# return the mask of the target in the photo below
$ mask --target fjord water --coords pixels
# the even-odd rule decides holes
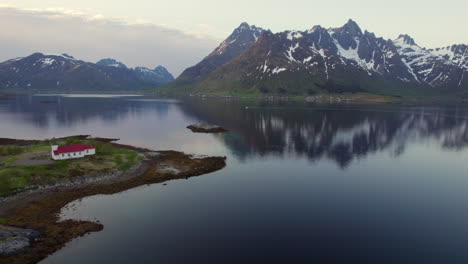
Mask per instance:
[[[99,220],[105,225],[104,230],[73,241],[68,246],[46,259],[42,263],[315,263],[400,263],[467,263],[468,257],[468,106],[323,104],[213,99],[195,99],[171,100],[146,97],[60,97],[21,96],[0,101],[0,136],[18,138],[46,138],[82,134],[104,137],[120,138],[122,143],[157,149],[172,149],[198,154],[227,156],[227,167],[221,171],[199,177],[140,187],[116,195],[91,197],[75,202],[71,208],[63,211],[63,218]],[[229,129],[230,133],[213,135],[191,133],[185,126],[199,122],[217,124]],[[57,102],[43,105],[44,100]]]

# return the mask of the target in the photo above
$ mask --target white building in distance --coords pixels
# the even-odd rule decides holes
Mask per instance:
[[[96,154],[96,150],[94,146],[90,145],[78,144],[73,144],[71,145],[66,145],[60,146],[56,145],[52,145],[52,149],[51,153],[54,160],[63,160],[79,158],[83,158],[83,157]]]

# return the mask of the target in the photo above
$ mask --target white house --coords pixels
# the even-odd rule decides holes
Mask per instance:
[[[96,148],[91,145],[75,144],[71,144],[73,145],[66,145],[60,146],[56,145],[52,145],[52,149],[51,153],[54,160],[65,160],[69,159],[80,158],[90,155],[95,155],[96,153]]]

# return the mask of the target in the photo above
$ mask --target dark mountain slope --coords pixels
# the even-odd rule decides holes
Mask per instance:
[[[247,23],[242,23],[237,29],[210,54],[206,57],[198,64],[185,70],[177,79],[178,81],[193,82],[210,73],[219,67],[239,56],[243,52],[252,46],[264,31],[263,29],[248,25]]]

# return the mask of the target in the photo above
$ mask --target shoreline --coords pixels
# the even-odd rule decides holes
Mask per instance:
[[[177,151],[157,151],[114,143],[110,143],[113,147],[131,150],[146,154],[147,159],[142,161],[128,172],[124,172],[120,175],[99,181],[93,181],[42,189],[18,194],[0,202],[0,216],[4,218],[7,226],[37,230],[41,233],[41,240],[34,242],[26,252],[0,259],[0,263],[37,263],[63,247],[72,240],[89,233],[101,231],[104,227],[101,223],[73,220],[60,221],[59,215],[63,207],[76,200],[95,195],[109,195],[118,193],[148,184],[156,184],[178,179],[185,179],[210,173],[223,169],[226,165],[226,157],[197,157]]]
[[[426,96],[422,95],[418,96],[407,96],[389,95],[366,93],[336,93],[312,95],[275,94],[261,94],[213,93],[199,93],[195,94],[189,93],[175,93],[153,92],[134,92],[129,95],[129,91],[114,91],[113,93],[77,91],[72,93],[64,93],[60,94],[54,93],[39,93],[17,92],[5,94],[0,94],[0,100],[13,100],[13,96],[22,95],[47,96],[61,96],[70,97],[71,95],[97,97],[128,97],[155,96],[165,98],[200,98],[204,99],[208,98],[227,99],[257,100],[290,101],[303,101],[311,103],[367,103],[390,104],[421,103],[419,104],[452,103],[458,104],[468,102],[468,98],[453,96]],[[320,97],[318,99],[313,97]]]

